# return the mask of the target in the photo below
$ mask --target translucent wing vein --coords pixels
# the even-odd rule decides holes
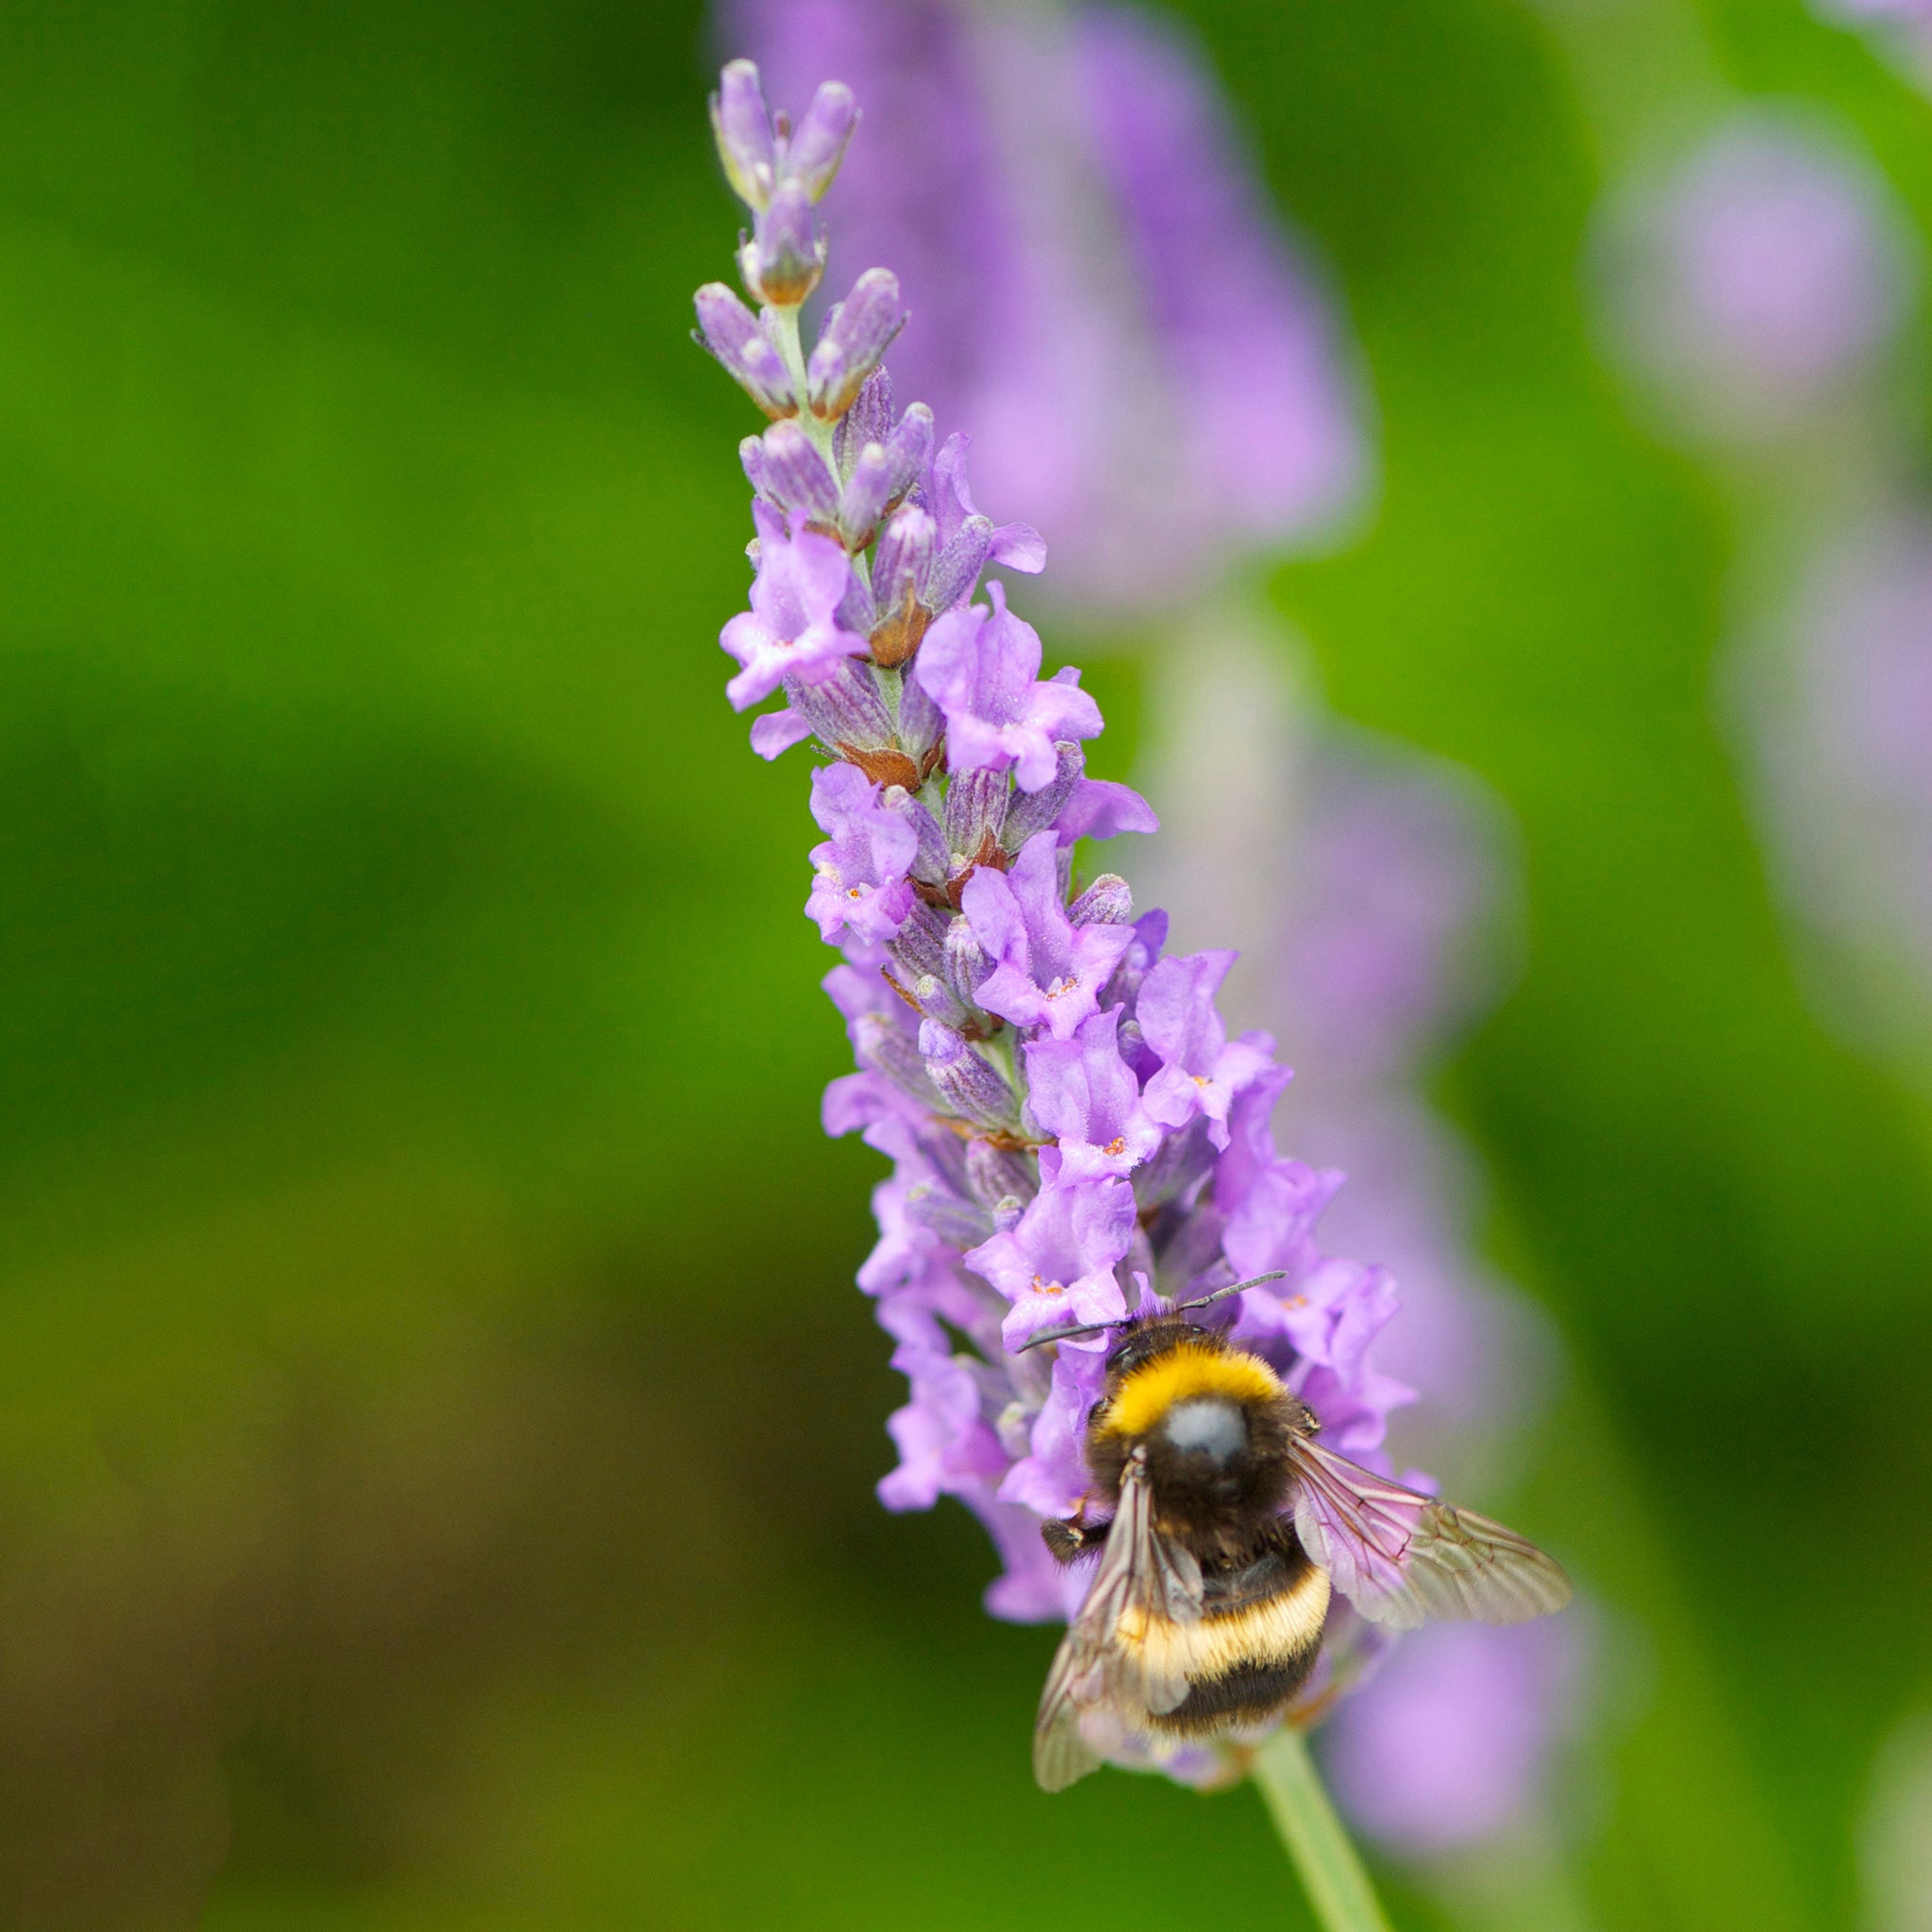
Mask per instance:
[[[1159,1532],[1153,1523],[1143,1457],[1138,1453],[1125,1471],[1120,1501],[1091,1589],[1058,1651],[1044,1686],[1035,1732],[1034,1767],[1038,1783],[1048,1791],[1062,1790],[1100,1765],[1094,1738],[1143,1729],[1148,1715],[1174,1710],[1187,1696],[1189,1686],[1177,1671],[1161,1668],[1142,1640],[1153,1621],[1191,1622],[1201,1615],[1202,1579],[1194,1557]]]
[[[1296,1526],[1305,1547],[1363,1616],[1396,1629],[1415,1628],[1427,1620],[1513,1624],[1560,1609],[1570,1600],[1571,1585],[1560,1566],[1526,1540],[1489,1518],[1427,1497],[1363,1469],[1304,1438],[1295,1443]]]

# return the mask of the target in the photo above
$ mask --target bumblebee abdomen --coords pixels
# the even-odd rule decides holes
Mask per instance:
[[[1172,1733],[1210,1734],[1276,1715],[1308,1676],[1319,1653],[1330,1594],[1329,1577],[1311,1563],[1284,1524],[1282,1533],[1249,1561],[1210,1570],[1204,1577],[1204,1615],[1191,1624],[1157,1618],[1120,1635],[1180,1674],[1191,1688],[1180,1707],[1150,1719],[1157,1728]]]
[[[1171,1735],[1205,1738],[1265,1723],[1279,1716],[1307,1680],[1315,1661],[1319,1647],[1311,1647],[1307,1652],[1281,1664],[1246,1664],[1222,1677],[1192,1685],[1184,1702],[1171,1712],[1149,1716],[1152,1729]]]

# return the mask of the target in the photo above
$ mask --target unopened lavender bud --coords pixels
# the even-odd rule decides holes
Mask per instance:
[[[710,118],[723,165],[734,192],[753,209],[763,209],[776,186],[776,153],[769,113],[762,94],[758,69],[750,60],[730,61],[722,72],[720,90],[709,98]]]
[[[814,733],[828,745],[871,748],[892,744],[894,738],[892,720],[870,666],[849,659],[841,661],[825,677],[812,683],[797,677],[786,678],[784,689],[791,707],[808,721]]]
[[[1013,1091],[998,1071],[968,1043],[959,1032],[940,1023],[926,1020],[920,1026],[919,1048],[930,1082],[945,1098],[952,1112],[974,1124],[997,1131],[1012,1132],[1018,1125],[1018,1104]]]
[[[904,505],[891,515],[881,531],[873,569],[873,582],[877,604],[886,611],[900,609],[908,600],[920,600],[934,560],[937,544],[937,527],[932,517],[917,505]]]
[[[901,498],[919,478],[930,459],[935,437],[933,413],[924,402],[911,404],[884,442],[891,477],[891,499]]]
[[[861,1013],[851,1023],[850,1033],[855,1054],[860,1062],[894,1083],[920,1105],[938,1114],[952,1110],[928,1074],[921,1055],[912,1040],[890,1020],[876,1013]]]
[[[914,980],[909,988],[923,1016],[955,1028],[963,1029],[973,1018],[972,1010],[959,1002],[943,977],[934,974],[924,974]]]
[[[1070,923],[1075,925],[1129,924],[1132,919],[1132,895],[1127,881],[1118,874],[1105,874],[1096,878],[1069,908]]]
[[[905,505],[892,514],[880,534],[873,568],[873,585],[877,613],[874,626],[869,635],[874,659],[884,666],[904,664],[917,649],[931,617],[921,596],[932,566],[937,540],[936,526],[930,515],[915,505]],[[908,697],[919,689],[916,679],[908,679],[905,688]]]
[[[762,493],[783,509],[801,509],[813,524],[831,523],[838,513],[838,491],[825,460],[793,421],[777,423],[763,436]]]
[[[870,442],[888,443],[893,433],[892,385],[889,372],[882,366],[866,378],[847,413],[839,421],[834,433],[834,451],[841,476],[849,475],[863,448]]]
[[[942,613],[971,597],[991,548],[994,526],[985,515],[972,515],[961,524],[935,563],[928,587],[927,605],[935,614]]]
[[[923,901],[915,900],[908,919],[887,947],[887,952],[903,983],[908,986],[930,974],[945,974],[945,941],[951,922],[949,916]]]
[[[741,252],[741,265],[746,286],[762,302],[779,308],[797,307],[815,291],[824,270],[825,251],[809,198],[794,183],[782,183],[755,220],[753,236]]]
[[[812,413],[824,421],[843,415],[906,321],[896,276],[885,269],[871,269],[861,275],[842,303],[830,313],[808,365],[808,394]]]
[[[1039,1188],[1037,1160],[1019,1152],[997,1148],[987,1141],[975,1141],[968,1142],[964,1158],[968,1181],[976,1199],[989,1209],[997,1209],[1003,1201],[1011,1200],[1022,1207],[1033,1198]]]
[[[783,172],[787,179],[797,184],[814,203],[824,196],[838,173],[859,116],[851,90],[836,80],[822,84],[788,143],[783,157]]]
[[[991,964],[967,919],[962,915],[953,918],[945,937],[944,949],[947,977],[956,993],[969,1006],[976,1006],[978,988],[991,969]]]
[[[772,500],[765,487],[764,448],[763,439],[756,434],[741,439],[739,449],[741,466],[748,481],[757,494]]]
[[[999,849],[1012,786],[1008,773],[980,769],[955,774],[948,789],[944,808],[943,830],[948,850],[963,864],[986,863]]]
[[[874,441],[862,448],[841,493],[838,512],[840,526],[850,550],[858,551],[869,543],[891,497],[891,474],[884,449]]]
[[[898,737],[900,744],[924,774],[929,772],[939,757],[945,723],[942,712],[916,677],[903,677],[899,697],[898,715]]]
[[[765,335],[757,317],[731,290],[719,282],[701,287],[694,297],[700,341],[769,415],[781,419],[797,414],[798,400],[779,352]]]
[[[922,1182],[908,1191],[904,1208],[909,1219],[956,1249],[969,1247],[987,1238],[995,1225],[988,1212],[930,1183]]]
[[[880,800],[882,807],[898,814],[913,826],[918,841],[917,853],[910,869],[912,876],[933,884],[943,884],[949,870],[950,855],[939,822],[919,799],[903,787],[894,786],[887,788]]]
[[[1064,808],[1084,770],[1085,760],[1081,745],[1072,741],[1056,742],[1057,767],[1054,778],[1038,792],[1018,794],[1011,802],[1001,840],[1008,851],[1017,853],[1034,834],[1052,825]]]
[[[869,589],[855,571],[850,576],[836,610],[836,621],[840,628],[862,636],[870,633],[876,621],[876,609]]]

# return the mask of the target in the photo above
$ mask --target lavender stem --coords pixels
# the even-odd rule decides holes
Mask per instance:
[[[1301,1731],[1290,1723],[1282,1725],[1259,1749],[1252,1772],[1277,1829],[1297,1868],[1315,1915],[1326,1932],[1391,1932],[1365,1871],[1321,1783]]]

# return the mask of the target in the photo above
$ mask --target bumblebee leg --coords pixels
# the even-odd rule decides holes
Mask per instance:
[[[1076,1518],[1072,1520],[1045,1519],[1041,1525],[1042,1539],[1049,1553],[1058,1563],[1065,1566],[1095,1554],[1105,1545],[1110,1522],[1090,1526]]]

